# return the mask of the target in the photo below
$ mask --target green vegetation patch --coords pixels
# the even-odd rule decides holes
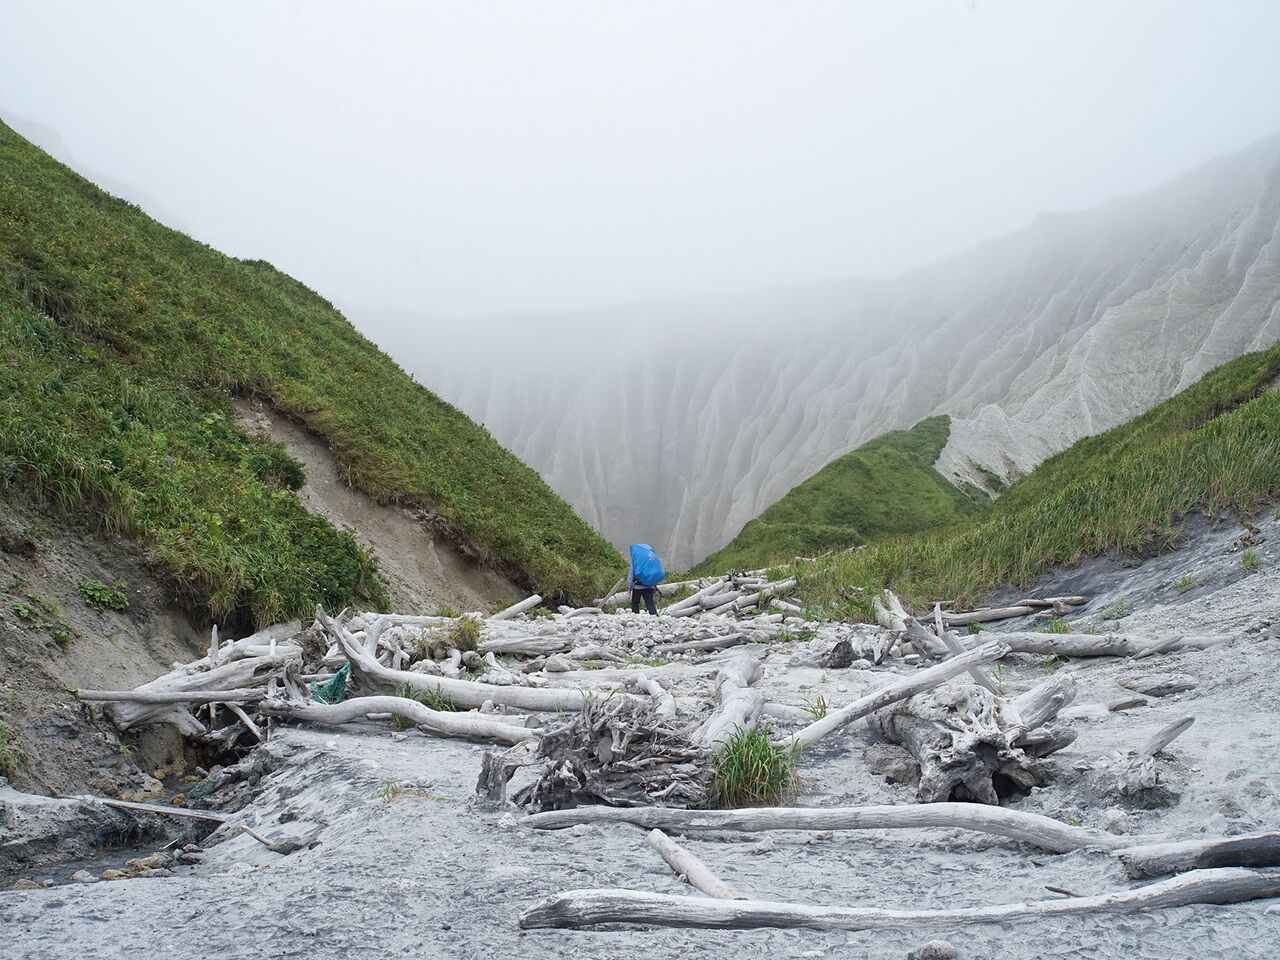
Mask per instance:
[[[0,445],[0,483],[23,484],[63,509],[92,511],[106,526],[134,538],[172,573],[187,598],[221,618],[242,609],[260,624],[309,613],[314,604],[385,606],[386,595],[373,558],[350,537],[306,511],[292,493],[306,477],[281,446],[249,434],[237,424],[229,400],[235,394],[259,396],[328,439],[345,480],[379,502],[427,506],[485,561],[533,585],[544,595],[586,599],[597,594],[621,565],[619,556],[531,471],[465,415],[421,386],[353,328],[329,302],[264,262],[233,259],[153,221],[137,208],[106,194],[0,124]]]
[[[713,758],[715,795],[718,805],[726,807],[776,805],[796,783],[795,766],[798,750],[782,750],[770,742],[767,728],[758,726],[738,731],[723,744]]]
[[[908,602],[926,607],[939,598],[974,604],[998,586],[1013,585],[1024,590],[1051,567],[1113,552],[1150,554],[1175,546],[1182,536],[1182,522],[1193,510],[1249,516],[1280,497],[1280,393],[1267,387],[1280,375],[1280,342],[1269,349],[1242,356],[1211,371],[1197,383],[1128,423],[1081,441],[1048,460],[963,524],[921,534],[881,539],[856,552],[837,554],[797,568],[806,598],[819,603],[837,602],[854,587],[870,591],[891,587]]]
[[[867,542],[881,536],[918,531],[952,523],[975,512],[988,498],[978,490],[959,490],[932,468],[949,437],[950,417],[938,416],[923,420],[910,429],[889,432],[832,461],[744,526],[734,540],[699,564],[694,573],[757,568],[774,561],[814,555]]]

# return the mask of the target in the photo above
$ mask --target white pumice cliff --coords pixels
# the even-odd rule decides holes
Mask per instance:
[[[412,369],[539,472],[588,520],[618,545],[634,539],[651,542],[676,566],[694,563],[732,538],[743,524],[830,460],[875,436],[935,414],[952,415],[952,438],[937,464],[944,475],[979,482],[978,465],[1008,480],[1079,438],[1114,426],[1175,393],[1224,360],[1280,339],[1280,140],[1279,135],[1203,166],[1155,190],[1083,212],[1042,216],[1024,230],[929,267],[891,279],[856,279],[725,296],[649,302],[565,315],[530,315],[469,323],[451,333],[432,331],[430,345],[402,345]]]

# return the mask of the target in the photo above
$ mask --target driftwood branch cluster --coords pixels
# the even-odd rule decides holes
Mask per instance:
[[[396,717],[426,735],[495,745],[482,755],[477,793],[493,801],[517,803],[532,813],[524,822],[537,830],[613,821],[646,829],[649,848],[702,896],[676,897],[631,890],[571,890],[526,910],[521,925],[575,927],[617,922],[686,926],[796,926],[829,929],[909,928],[1023,920],[1070,912],[1129,912],[1187,903],[1223,903],[1280,893],[1280,833],[1189,841],[1123,837],[999,805],[1009,796],[1050,782],[1053,754],[1074,742],[1075,679],[1061,671],[1017,695],[1005,691],[997,664],[1011,653],[1066,657],[1125,657],[1137,660],[1177,649],[1208,646],[1215,639],[1108,634],[1005,632],[972,636],[951,628],[1024,616],[1059,616],[1084,602],[1082,597],[1027,598],[1005,607],[915,616],[890,592],[875,599],[877,626],[805,622],[801,605],[786,598],[796,585],[755,572],[664,585],[659,592],[676,597],[657,617],[606,614],[629,595],[613,592],[587,607],[539,610],[536,595],[487,617],[316,612],[312,625],[287,624],[226,644],[214,632],[206,655],[132,691],[80,690],[83,701],[99,704],[122,731],[157,722],[224,746],[251,747],[282,720],[329,726]],[[743,884],[729,882],[669,834],[740,832],[935,829],[973,830],[1052,852],[1109,856],[1130,878],[1178,876],[1145,887],[1053,900],[947,910],[896,910],[875,906],[817,906],[754,898]],[[917,806],[716,809],[715,759],[738,733],[766,728],[772,748],[790,757],[857,724],[905,751],[918,767]],[[791,663],[876,671],[869,691],[840,706],[772,702],[760,682],[771,641],[785,628],[793,642]],[[1159,789],[1158,755],[1194,722],[1187,716],[1107,764],[1107,791],[1124,800],[1140,799]],[[341,673],[348,678],[345,697],[326,703],[315,690]],[[1129,697],[1097,706],[1104,714],[1147,700]]]

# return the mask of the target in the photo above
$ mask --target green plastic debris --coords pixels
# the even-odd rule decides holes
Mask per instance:
[[[348,661],[342,665],[332,678],[323,684],[315,683],[310,686],[311,697],[314,701],[324,704],[335,704],[344,701],[347,695],[347,687],[350,671],[350,665]]]

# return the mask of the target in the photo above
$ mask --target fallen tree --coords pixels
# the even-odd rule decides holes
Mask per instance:
[[[681,831],[730,831],[753,832],[788,830],[819,831],[934,828],[967,830],[1000,836],[1056,852],[1095,848],[1109,851],[1132,845],[1132,838],[1123,838],[1089,828],[1067,824],[1042,815],[1002,807],[968,803],[944,802],[920,805],[818,808],[780,807],[725,810],[693,810],[662,807],[583,807],[532,814],[521,822],[532,829],[562,829],[581,824],[619,822],[646,828]]]
[[[581,928],[614,923],[677,927],[726,928],[784,927],[829,930],[915,930],[928,926],[958,927],[978,924],[1035,921],[1049,916],[1077,914],[1127,914],[1195,904],[1231,904],[1280,895],[1280,870],[1258,870],[1243,868],[1220,868],[1195,871],[1137,889],[1071,898],[949,909],[907,909],[816,906],[770,901],[685,897],[618,889],[584,889],[555,894],[527,909],[520,917],[521,928]]]

